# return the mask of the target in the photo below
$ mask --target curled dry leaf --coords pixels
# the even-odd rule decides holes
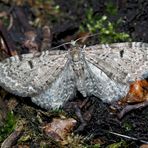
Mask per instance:
[[[141,148],[148,148],[148,144],[144,144],[139,147]]]
[[[138,80],[130,84],[130,89],[127,95],[122,99],[120,101],[121,105],[123,102],[123,104],[128,103],[137,103],[141,102],[148,101],[148,81],[146,80]]]
[[[118,113],[117,117],[121,119],[125,114],[133,110],[145,107],[146,106],[148,106],[148,81],[146,80],[138,80],[130,84],[130,88],[128,94],[122,99],[118,101],[118,104],[115,104],[115,109],[114,106],[111,106],[111,109],[116,110],[118,107],[119,109],[124,108]]]
[[[73,118],[63,119],[54,118],[52,122],[47,124],[48,125],[43,126],[42,128],[45,133],[45,134],[54,139],[56,140],[54,141],[63,141],[70,132],[71,131],[73,130],[74,126],[75,126],[77,121],[74,119]]]

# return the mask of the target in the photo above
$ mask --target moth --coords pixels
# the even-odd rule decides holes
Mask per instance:
[[[32,101],[43,108],[48,109],[55,109],[63,106],[66,101],[70,99],[74,98],[76,91],[78,91],[85,97],[91,96],[95,96],[101,99],[102,101],[110,103],[110,102],[118,100],[127,94],[129,87],[129,83],[138,79],[145,79],[148,75],[148,44],[139,42],[128,42],[124,43],[120,43],[95,45],[83,48],[78,46],[74,46],[67,51],[63,50],[42,51],[39,55],[35,55],[32,53],[26,54],[22,54],[21,57],[17,55],[6,59],[0,63],[0,86],[1,86],[8,91],[16,95],[24,97],[31,97]]]

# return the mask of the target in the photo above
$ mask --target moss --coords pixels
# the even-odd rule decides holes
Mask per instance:
[[[7,117],[3,126],[0,127],[0,142],[4,140],[15,128],[16,124],[16,119],[12,111],[10,112],[8,112]]]
[[[80,26],[80,31],[84,32],[89,31],[90,33],[94,33],[99,32],[99,37],[100,43],[107,43],[118,42],[131,41],[130,35],[124,32],[118,32],[117,30],[119,26],[122,22],[122,19],[118,19],[117,21],[113,22],[109,21],[108,16],[104,15],[100,17],[93,14],[93,10],[90,8],[86,13],[86,18],[82,23]],[[108,10],[108,12],[110,11],[112,10]],[[115,11],[114,12],[115,14]]]

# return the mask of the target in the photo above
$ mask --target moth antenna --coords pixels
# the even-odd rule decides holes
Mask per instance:
[[[52,50],[58,48],[62,46],[70,44],[74,46],[76,45],[76,42],[84,38],[85,37],[81,37],[75,40],[71,40],[70,42],[66,42],[58,46],[54,47],[49,50]],[[98,33],[94,33],[96,34],[89,35],[88,38],[98,35],[100,34]],[[85,47],[86,47],[86,46],[85,45]]]
[[[67,42],[65,43],[64,43],[55,47],[51,48],[50,50],[52,50],[60,47],[71,43],[72,42]]]
[[[94,33],[96,34],[88,35],[88,39],[89,38],[100,34],[98,33]],[[81,37],[75,40],[76,42],[86,37]]]

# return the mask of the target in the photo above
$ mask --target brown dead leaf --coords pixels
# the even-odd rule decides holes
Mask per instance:
[[[19,143],[18,148],[30,148],[29,143],[28,145],[24,145],[20,144]]]
[[[117,102],[117,105],[116,103],[111,106],[112,111],[114,112],[118,109],[122,110],[117,114],[119,115],[117,115],[120,120],[126,113],[127,113],[133,110],[145,107],[146,106],[148,106],[148,81],[146,80],[138,80],[130,84],[130,88],[129,91],[126,96]]]
[[[88,32],[80,32],[78,33],[76,38],[81,40],[78,41],[81,43],[82,43],[86,42],[88,38],[90,35],[90,33]]]
[[[130,88],[128,94],[122,99],[121,99],[119,104],[122,103],[120,104],[133,103],[138,103],[146,101],[148,101],[148,81],[146,80],[138,80],[130,84]]]
[[[93,145],[97,144],[101,145],[105,144],[105,141],[99,138],[96,138],[92,140],[91,143]]]
[[[139,147],[141,148],[148,148],[148,144],[144,144]]]
[[[52,122],[47,124],[48,125],[43,126],[42,128],[45,134],[54,139],[56,140],[54,141],[63,141],[70,132],[71,131],[73,130],[74,126],[75,126],[77,121],[74,119],[73,118],[63,119],[54,118]]]

